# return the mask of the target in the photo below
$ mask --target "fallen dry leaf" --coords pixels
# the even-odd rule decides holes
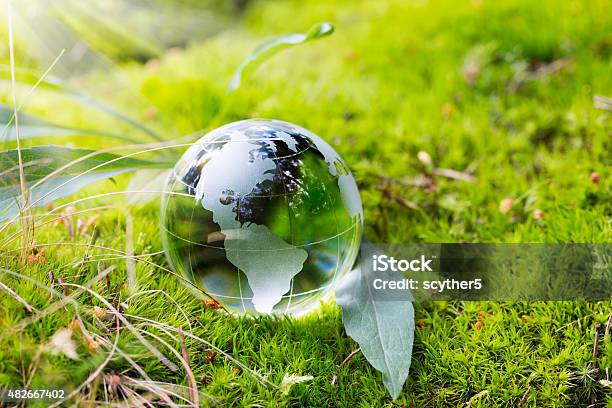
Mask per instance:
[[[284,395],[288,394],[292,386],[298,383],[312,380],[315,377],[311,376],[301,376],[291,375],[285,374],[280,387],[281,390]]]
[[[43,348],[47,351],[54,355],[63,354],[67,357],[74,360],[78,360],[79,359],[78,355],[76,351],[76,346],[74,341],[72,338],[73,329],[66,328],[62,328],[57,331],[52,337],[48,344]]]
[[[204,306],[205,306],[208,308],[217,309],[221,307],[221,306],[216,300],[211,298],[212,299],[208,299],[203,302]]]

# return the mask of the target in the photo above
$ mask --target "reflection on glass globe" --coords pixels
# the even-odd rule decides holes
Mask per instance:
[[[358,253],[363,223],[362,205],[356,183],[348,168],[336,152],[323,140],[308,130],[286,122],[260,119],[235,122],[212,131],[193,144],[176,164],[162,198],[162,238],[165,251],[172,268],[212,296],[228,310],[237,313],[267,313],[300,315],[319,305],[320,301],[333,290],[336,282],[351,269]]]

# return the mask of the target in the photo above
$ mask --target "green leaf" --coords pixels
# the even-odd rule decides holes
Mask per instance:
[[[52,178],[30,189],[30,202],[33,203],[33,207],[40,207],[54,201],[68,196],[75,193],[93,183],[111,178],[123,173],[134,170],[128,168],[111,171],[95,172],[84,174],[79,176],[75,175],[63,176]],[[0,222],[5,221],[14,217],[19,213],[18,199],[19,195],[19,189],[12,187],[0,188]]]
[[[150,161],[132,157],[125,157],[111,153],[97,153],[93,149],[72,148],[49,145],[20,149],[25,172],[28,181],[33,181],[43,178],[61,167],[71,164],[62,173],[75,174],[83,172],[97,166],[101,166],[98,171],[104,171],[128,168],[165,168],[172,167],[172,164],[161,161]],[[0,152],[0,173],[3,181],[18,174],[18,157],[17,150]]]
[[[42,74],[26,69],[18,69],[15,73],[18,84],[33,87],[36,83],[38,88],[62,94],[76,101],[85,106],[102,112],[128,124],[137,129],[145,133],[155,140],[161,141],[162,139],[159,135],[139,121],[128,116],[120,112],[114,108],[87,95],[73,88],[60,78],[48,75],[44,79],[40,80]],[[0,65],[0,79],[9,81],[11,77],[11,71],[9,66],[4,65]]]
[[[336,291],[336,301],[342,308],[343,323],[347,334],[359,344],[363,354],[373,367],[382,373],[383,382],[394,400],[399,396],[409,372],[414,336],[414,310],[409,296],[406,300],[391,300],[387,301],[375,300],[372,292],[373,288],[362,284],[360,266],[350,272],[346,278],[339,286]]]
[[[259,45],[251,52],[234,73],[228,88],[228,93],[232,92],[240,87],[243,78],[246,77],[256,69],[259,65],[267,60],[280,51],[287,48],[301,44],[327,36],[333,33],[334,29],[333,25],[329,21],[312,26],[307,33],[297,33],[284,35],[273,38]]]
[[[98,153],[94,150],[88,149],[77,149],[51,145],[47,146],[38,146],[21,150],[22,160],[31,198],[32,206],[40,206],[75,193],[92,183],[110,178],[126,172],[141,168],[167,168],[172,166],[168,162],[143,160],[133,157],[125,157],[110,153]],[[18,198],[20,194],[20,190],[17,186],[19,182],[19,172],[17,150],[0,152],[0,179],[3,185],[0,189],[0,222],[15,216],[18,212]],[[60,169],[65,168],[45,181],[41,180]]]
[[[35,115],[19,112],[19,133],[20,139],[27,139],[39,137],[58,136],[92,135],[108,137],[129,141],[136,141],[136,139],[97,130],[89,129],[83,129],[61,126],[53,124]],[[14,122],[14,113],[13,108],[0,104],[0,127],[2,130],[0,134],[0,141],[12,140],[16,140],[16,134]]]

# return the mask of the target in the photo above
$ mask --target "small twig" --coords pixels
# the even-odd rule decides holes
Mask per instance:
[[[531,385],[528,385],[528,386],[521,399],[518,404],[519,407],[523,405],[526,401],[528,397],[529,393],[531,390]]]
[[[195,378],[187,362],[182,355],[177,352],[171,345],[160,337],[146,330],[142,329],[137,329],[141,332],[150,336],[169,349],[179,360],[185,369],[188,379],[189,383],[195,386],[196,382]],[[196,392],[193,395],[196,401],[192,401],[194,407],[199,407],[199,400],[198,391],[195,387]],[[191,390],[189,391],[190,397],[192,396]],[[178,331],[181,331],[180,327]]]
[[[119,338],[119,334],[117,334],[113,343],[113,347],[103,362],[90,374],[88,378],[69,394],[64,398],[50,405],[49,408],[57,407],[61,405],[75,396],[79,394],[81,390],[94,381],[112,359],[116,351]]]
[[[157,404],[154,406],[163,406],[167,405],[176,408],[180,407],[170,399],[170,395],[185,402],[190,402],[187,398],[182,395],[183,393],[179,390],[174,390],[158,385],[159,383],[150,380],[139,380],[123,375],[121,378],[123,382],[137,388],[146,390],[160,397],[165,403],[165,405]],[[186,405],[181,405],[179,406],[183,407]],[[175,383],[174,387],[176,387]]]
[[[341,368],[346,364],[357,354],[361,351],[361,347],[359,347],[348,355],[338,366],[338,368]]]
[[[107,270],[105,261],[101,261],[97,263],[98,276],[98,280],[102,280],[102,273]],[[109,294],[111,290],[111,286],[110,275],[108,274],[105,275],[106,290]]]
[[[595,370],[596,369],[598,368],[597,359],[599,340],[599,331],[600,325],[598,322],[595,326],[595,327],[592,356],[592,366]],[[597,399],[594,390],[592,390],[590,394],[590,401],[592,406],[596,405]]]
[[[556,329],[556,332],[558,332],[570,326],[577,325],[575,324],[580,324],[580,321],[587,319],[594,316],[595,315],[594,313],[582,317],[564,325]]]
[[[179,327],[178,333],[181,345],[182,355],[185,362],[185,369],[188,373],[187,378],[189,386],[189,393],[190,401],[194,404],[195,408],[199,406],[199,399],[198,395],[197,386],[195,383],[195,378],[192,371],[190,367],[190,360],[185,341],[185,337],[182,329]]]
[[[395,202],[403,206],[414,210],[418,210],[420,208],[417,203],[408,200],[396,194],[389,189],[384,187],[377,188],[382,192],[384,198]]]
[[[491,392],[487,389],[484,390],[478,393],[471,397],[469,401],[466,404],[466,408],[472,407],[472,405],[479,402],[482,398],[490,393]]]
[[[38,311],[38,310],[32,306],[15,292],[14,290],[4,284],[4,283],[0,282],[0,288],[4,289],[8,294],[24,306],[29,313],[39,312]]]
[[[550,75],[554,74],[572,65],[572,58],[562,58],[553,61],[538,68],[535,72],[535,76],[538,77]]]
[[[15,73],[15,65],[12,12],[12,3],[10,0],[7,4],[7,11],[9,46],[9,58],[11,74],[11,88],[13,107],[13,113],[15,133],[16,148],[17,152],[19,169],[20,191],[22,200],[19,204],[20,213],[24,211],[26,215],[31,215],[31,210],[29,207],[29,196],[26,176],[24,171],[22,153],[20,138],[20,132],[17,97]],[[23,231],[23,240],[22,245],[23,251],[22,255],[25,260],[26,257],[25,252],[30,245],[30,241],[33,235],[34,225],[30,219],[26,219]]]
[[[123,325],[125,327],[163,364],[173,372],[178,371],[178,366],[172,362],[138,332],[123,315],[123,314],[103,297],[89,288],[76,284],[64,283],[64,286],[71,286],[85,291],[103,303],[109,311],[111,313],[119,319]]]
[[[470,174],[451,169],[437,168],[431,169],[431,174],[448,178],[458,180],[469,182],[475,182],[476,178]]]
[[[134,236],[133,218],[131,214],[128,209],[125,209],[125,214],[126,226],[125,230],[126,238],[126,267],[128,290],[130,294],[135,293],[137,284],[136,277],[136,262],[134,259]]]
[[[55,288],[55,276],[53,271],[51,269],[48,273],[48,276],[50,283],[51,290]],[[50,292],[50,298],[52,301],[53,297],[53,292]]]
[[[599,95],[596,95],[593,97],[594,107],[600,109],[607,111],[612,111],[612,98],[607,97]]]
[[[89,391],[89,395],[87,399],[90,400],[94,400],[98,392],[100,383],[100,376],[99,376],[94,379],[94,381],[90,384]]]
[[[83,263],[84,263],[89,259],[90,255],[89,253],[92,245],[94,244],[96,239],[97,239],[96,231],[96,227],[94,224],[92,234],[88,245],[86,248],[85,253],[83,259]]]
[[[418,204],[412,201],[406,199],[400,196],[395,195],[393,198],[395,202],[396,202],[401,205],[410,209],[417,210],[420,208]]]
[[[418,178],[413,179],[409,179],[403,178],[401,179],[389,177],[387,176],[377,175],[386,185],[391,184],[397,184],[408,187],[423,187],[425,184],[422,179]]]
[[[67,303],[76,304],[75,299],[82,294],[83,290],[75,290],[70,296],[66,296],[45,308],[45,309],[25,318],[10,328],[9,328],[0,334],[0,341],[6,338],[7,335],[23,330],[29,325],[40,320],[46,316],[55,312],[63,307],[66,308]],[[107,269],[99,276],[85,283],[85,287],[93,286],[97,281],[114,270],[116,265],[113,265]],[[41,284],[40,287],[53,292],[54,290],[47,287]],[[62,293],[56,292],[58,296],[62,296]]]
[[[62,288],[64,296],[68,296],[69,294],[68,289],[65,285],[65,283],[60,275],[57,279],[59,284]]]
[[[593,358],[593,367],[597,369],[597,358],[599,342],[599,331],[600,325],[598,322],[595,326],[594,340],[593,345],[592,360]]]
[[[608,341],[611,327],[612,327],[612,313],[611,313],[607,321],[606,327],[605,328],[604,339],[604,343]]]
[[[35,373],[39,365],[41,356],[42,354],[42,349],[39,348],[39,349],[34,356],[28,368],[29,375],[28,378],[27,382],[24,384],[24,388],[28,389],[31,383]]]

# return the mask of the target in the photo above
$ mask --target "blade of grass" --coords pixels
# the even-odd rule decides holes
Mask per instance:
[[[85,149],[74,149],[55,146],[39,146],[21,151],[10,151],[0,153],[0,171],[12,165],[15,155],[21,156],[22,162],[25,158],[30,163],[39,161],[40,165],[32,165],[27,178],[34,182],[30,189],[31,200],[27,208],[29,210],[74,193],[92,183],[113,177],[124,172],[132,171],[138,168],[169,166],[169,163],[149,161],[122,156]],[[14,217],[25,208],[19,208],[16,198],[19,192],[13,187],[0,187],[0,222]],[[49,176],[59,174],[59,170],[70,167],[62,163],[67,160],[76,170],[83,169],[80,174],[52,178]],[[102,171],[94,172],[104,166],[111,171]]]
[[[38,204],[38,202],[74,180],[98,169],[103,166],[141,154],[148,153],[161,150],[181,146],[190,146],[193,144],[175,144],[162,143],[158,144],[153,144],[154,147],[142,150],[115,158],[102,163],[78,174],[46,193],[30,204],[30,207]],[[67,168],[99,154],[107,153],[110,151],[120,149],[118,148],[111,148],[98,151],[95,151],[61,167],[36,182],[32,187],[35,187],[52,177],[60,173]],[[4,231],[10,223],[0,228],[0,232]],[[209,143],[226,143],[223,141],[219,141],[217,142],[206,142]],[[258,140],[256,139],[249,139],[250,142]],[[15,217],[9,221],[13,221],[17,218]],[[268,141],[276,139],[265,139]],[[162,166],[165,165],[161,163],[158,165]],[[142,145],[137,145],[138,147],[142,147]],[[128,148],[124,146],[123,149]],[[89,199],[90,197],[84,198]]]
[[[167,293],[163,290],[159,289],[152,289],[150,290],[146,290],[135,293],[128,297],[128,298],[123,302],[127,304],[132,298],[139,296],[150,294],[155,294],[160,293],[170,300],[181,313],[185,319],[185,321],[189,328],[190,332],[192,332],[192,326],[190,321],[186,313],[180,305]],[[160,254],[164,252],[162,251],[152,254]],[[152,255],[150,254],[142,254],[141,256]]]
[[[7,4],[8,34],[9,34],[9,54],[11,73],[11,85],[14,114],[15,128],[15,138],[17,146],[17,151],[19,170],[19,176],[22,201],[21,205],[28,215],[28,195],[25,175],[23,167],[23,162],[21,152],[21,147],[19,135],[19,121],[17,100],[16,91],[15,68],[14,46],[13,33],[12,10],[12,1],[8,0]],[[25,222],[29,223],[24,230],[22,242],[23,257],[25,258],[27,249],[30,243],[31,219]]]
[[[126,136],[93,129],[87,129],[56,125],[32,114],[28,114],[21,112],[19,119],[19,135],[20,139],[29,139],[41,137],[60,136],[66,136],[64,137],[83,135],[90,135],[106,137],[132,142],[136,142],[138,140]],[[0,140],[4,142],[9,141],[16,140],[16,126],[14,126],[15,118],[13,109],[0,103],[0,125],[4,124],[4,128],[0,136]],[[18,109],[20,111],[23,101]]]
[[[57,77],[50,76],[39,82],[38,86],[43,89],[67,96],[83,105],[97,110],[128,124],[133,127],[146,134],[152,139],[158,141],[163,141],[162,137],[139,121],[96,99],[73,88],[64,81]],[[35,84],[41,77],[31,70],[22,70],[17,71],[17,82],[26,85]],[[8,69],[3,69],[0,65],[0,77],[7,77]]]
[[[183,276],[167,268],[145,259],[140,259],[137,255],[133,258],[138,262],[153,266],[163,272],[171,274],[182,282],[196,290],[198,292],[207,297],[216,301],[214,297]],[[37,247],[45,247],[61,245],[78,246],[95,248],[117,253],[122,254],[122,257],[127,256],[123,251],[103,246],[72,242],[57,242],[53,243],[37,244]],[[229,313],[226,308],[221,305],[221,309]]]
[[[190,387],[189,391],[190,401],[194,406],[199,407],[199,392],[196,385],[196,381],[188,361],[188,356],[185,349],[183,354],[180,353],[166,341],[160,337],[147,330],[143,329],[137,329],[142,333],[150,336],[156,340],[164,346],[173,353],[182,364],[186,374]],[[179,337],[181,336],[182,330],[178,327],[179,333]],[[182,339],[182,345],[184,348],[184,335]]]
[[[73,292],[68,296],[33,279],[6,269],[0,268],[0,272],[6,273],[13,276],[27,280],[39,287],[50,292],[61,299],[50,305],[46,308],[36,313],[21,320],[3,333],[0,337],[0,341],[3,340],[12,333],[20,331],[32,324],[62,308],[68,303],[72,304],[75,308],[82,307],[75,299],[84,292],[81,290],[77,290]],[[91,287],[110,273],[115,269],[114,265],[102,271],[99,275],[85,283],[84,287]]]
[[[12,289],[6,285],[4,283],[0,282],[0,289],[2,289],[5,291],[12,297],[17,301],[22,304],[27,311],[31,313],[37,312],[37,309],[32,306],[20,296]]]
[[[142,387],[147,384],[155,385],[167,391],[167,387],[175,390],[177,394],[179,392],[185,392],[181,389],[187,389],[190,387],[179,384],[174,384],[165,382],[157,381],[151,381],[135,380],[131,378],[126,378],[129,382],[133,382],[134,385]],[[201,391],[199,391],[199,395],[211,400],[211,402],[217,402],[217,400],[212,396]]]
[[[90,289],[77,284],[68,283],[64,283],[65,286],[80,288],[96,298],[105,305],[108,310],[113,313],[132,334],[156,357],[169,369],[174,372],[178,370],[178,366],[172,362],[165,356],[154,346],[142,336],[118,310],[110,303],[96,292]]]
[[[134,232],[134,227],[133,218],[131,213],[126,207],[124,210],[126,225],[125,229],[126,255],[126,269],[128,289],[131,294],[136,292],[137,287],[136,268],[136,264],[134,258],[134,244],[133,240]]]
[[[130,167],[139,168],[163,168],[171,165],[171,163],[132,158],[126,158],[122,155],[90,149],[65,147],[56,145],[42,145],[21,149],[23,163],[30,166],[27,176],[27,181],[36,181],[43,182],[54,176],[69,173],[75,173],[88,170],[95,166],[106,165],[105,170],[125,169]],[[0,171],[6,171],[14,165],[18,154],[16,150],[0,151]]]
[[[195,406],[199,406],[199,401],[197,385],[192,371],[190,365],[190,360],[185,341],[185,337],[181,328],[180,327],[178,332],[181,345],[181,350],[185,369],[188,375],[189,391],[190,400]]]
[[[88,378],[72,391],[64,398],[55,402],[48,407],[51,408],[57,407],[61,405],[75,396],[85,387],[98,377],[98,376],[104,369],[108,364],[115,354],[117,346],[119,339],[119,333],[117,333],[111,350],[106,357],[102,363],[89,375]]]
[[[255,48],[246,58],[236,70],[233,75],[227,90],[228,94],[239,88],[243,80],[251,73],[255,71],[258,66],[282,50],[294,46],[298,45],[327,36],[333,33],[334,29],[333,25],[328,22],[313,25],[306,33],[289,34],[278,36],[264,42]]]
[[[65,53],[65,49],[62,49],[60,53],[45,71],[38,79],[30,89],[21,102],[17,109],[19,112],[29,97],[36,89],[39,85],[50,72],[60,59],[63,55]],[[4,138],[9,127],[14,121],[14,116],[8,114],[10,110],[2,105],[2,113],[0,116],[1,118],[3,115],[2,122],[6,122],[6,125],[0,137],[0,139],[5,140]]]
[[[32,218],[37,218],[54,217],[49,219],[43,220],[36,223],[35,227],[39,228],[54,222],[60,218],[56,215],[52,214],[47,215],[43,214],[34,214]],[[116,206],[98,206],[76,211],[72,215],[76,215],[94,211],[99,211],[109,209],[116,209]],[[14,241],[16,236],[20,233],[20,229],[4,239],[0,244],[0,248],[1,247],[8,245]]]
[[[183,333],[188,337],[198,341],[222,355],[242,369],[250,374],[259,382],[263,385],[266,385],[274,388],[278,388],[278,386],[266,379],[266,378],[255,371],[249,368],[238,360],[233,357],[210,342],[190,333]],[[146,322],[159,328],[164,328],[171,331],[178,332],[179,329],[173,326],[150,319],[126,313],[125,316]]]
[[[26,116],[22,113],[21,122],[21,138],[32,138],[42,136],[68,136],[80,134],[91,134],[115,138],[122,140],[135,142],[137,140],[126,136],[90,129],[81,129],[72,127],[58,126],[45,121],[31,114]],[[13,127],[11,132],[9,132],[14,121],[14,115],[9,115],[9,109],[0,103],[0,123],[6,123],[5,127],[0,137],[3,141],[15,139],[15,132]],[[56,58],[36,81],[22,100],[17,109],[20,112],[29,97],[45,80],[45,79],[58,62],[65,52],[63,48]],[[24,130],[24,119],[26,119],[26,126]]]
[[[111,171],[89,174],[77,180],[73,180],[73,176],[58,177],[35,187],[30,190],[31,200],[32,204],[29,208],[39,207],[77,192],[83,188],[93,183],[111,178],[123,173],[135,170],[133,169],[123,169]],[[18,215],[20,210],[17,205],[16,201],[10,192],[15,192],[10,188],[0,189],[0,222],[8,220]],[[64,186],[62,189],[56,189],[57,185]],[[6,194],[10,197],[2,199]],[[70,180],[70,185],[65,182]]]

